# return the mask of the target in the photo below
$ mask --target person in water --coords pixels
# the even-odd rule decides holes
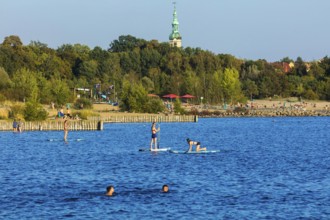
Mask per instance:
[[[164,184],[166,185],[163,185],[162,190],[163,193],[168,193],[169,189],[168,185]]]
[[[192,151],[193,145],[196,145],[196,152],[202,151],[206,151],[207,150],[206,147],[202,148],[200,147],[201,143],[199,142],[193,141],[188,138],[186,139],[188,144],[189,144],[189,148],[188,152]]]
[[[67,138],[69,129],[69,125],[68,118],[65,117],[64,122],[64,127],[63,125],[64,131],[64,141],[67,141]]]
[[[22,132],[22,129],[23,123],[20,119],[17,124],[17,130],[18,132]]]
[[[17,131],[18,123],[16,120],[17,119],[14,119],[13,124],[13,132],[16,132]]]
[[[160,128],[157,129],[156,126],[156,119],[152,124],[151,131],[152,135],[151,137],[150,150],[154,150],[153,149],[152,147],[154,143],[155,149],[157,149],[158,148],[157,143],[157,132],[161,131],[160,130]]]
[[[106,189],[106,196],[113,196],[115,191],[113,186],[111,185],[109,185]]]

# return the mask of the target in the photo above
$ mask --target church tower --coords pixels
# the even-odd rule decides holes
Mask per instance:
[[[177,16],[176,8],[176,4],[175,2],[173,3],[174,5],[173,19],[172,26],[172,32],[169,37],[169,42],[172,47],[182,47],[182,40],[181,36],[179,32],[179,24]]]

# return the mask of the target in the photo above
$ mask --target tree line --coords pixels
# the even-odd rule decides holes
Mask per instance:
[[[161,104],[160,100],[150,98],[146,94],[153,93],[161,96],[168,93],[174,93],[180,95],[191,94],[197,97],[196,102],[202,101],[211,104],[218,104],[244,102],[249,99],[259,99],[277,96],[283,98],[292,96],[315,100],[330,100],[330,58],[326,56],[318,61],[306,62],[300,57],[295,60],[286,57],[279,61],[271,63],[264,60],[243,60],[228,54],[215,54],[209,51],[191,47],[181,48],[172,47],[167,43],[161,43],[155,40],[147,41],[126,34],[111,42],[108,49],[97,47],[92,49],[85,45],[77,44],[65,44],[55,49],[50,48],[45,44],[38,41],[32,41],[29,45],[24,45],[18,36],[6,36],[0,47],[0,100],[26,101],[31,100],[37,103],[48,104],[52,102],[59,106],[75,101],[74,88],[90,88],[96,90],[98,95],[105,95],[113,101],[118,101],[123,110],[141,112],[158,111]]]

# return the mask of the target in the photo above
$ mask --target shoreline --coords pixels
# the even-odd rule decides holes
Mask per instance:
[[[156,114],[144,113],[138,113],[120,112],[118,106],[113,106],[106,103],[101,103],[93,104],[93,109],[88,110],[92,115],[86,118],[96,118],[100,121],[108,122],[112,123],[111,119],[114,118],[113,123],[118,123],[121,121],[130,122],[150,122],[151,118],[157,118],[169,116],[168,118],[177,117],[179,118],[184,117],[194,117],[195,115],[201,118],[213,118],[236,117],[330,117],[330,102],[326,101],[299,101],[295,99],[290,99],[274,100],[268,99],[266,100],[257,100],[249,101],[245,104],[229,105],[224,109],[224,106],[220,105],[194,104],[186,103],[182,103],[182,106],[187,113],[183,115],[164,112]],[[44,108],[49,112],[49,118],[42,122],[47,122],[51,123],[56,117],[57,113],[56,109],[53,109],[49,106],[45,105]],[[0,109],[2,112],[2,116],[8,114],[11,105],[3,105]],[[0,124],[6,123],[14,121],[7,117],[0,117]],[[180,120],[183,121],[192,121],[191,119],[187,120]],[[82,120],[86,122],[90,120]],[[169,122],[172,120],[167,120],[165,121]],[[72,109],[74,111],[80,111]],[[116,119],[118,118],[124,118],[122,119]]]
[[[235,112],[228,112],[212,114],[212,113],[208,115],[199,115],[200,118],[226,118],[235,117],[250,118],[254,117],[258,118],[258,117],[262,118],[271,117],[330,117],[330,111],[309,111],[299,112],[295,111],[289,112],[283,112],[279,111],[273,112],[268,112],[257,111],[253,112]]]

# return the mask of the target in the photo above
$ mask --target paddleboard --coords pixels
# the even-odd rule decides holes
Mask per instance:
[[[195,152],[197,151],[189,151],[191,152],[180,150],[169,150],[170,153],[179,154],[204,154],[217,153],[221,151],[219,150],[213,150],[201,151]]]
[[[64,139],[48,139],[49,142],[55,142],[60,141],[64,141]],[[68,139],[68,141],[81,141],[85,139],[83,139]]]
[[[169,148],[162,148],[154,149],[150,150],[150,148],[142,148],[138,150],[141,151],[147,151],[151,152],[149,151],[154,152],[163,152],[168,151],[171,149]]]

